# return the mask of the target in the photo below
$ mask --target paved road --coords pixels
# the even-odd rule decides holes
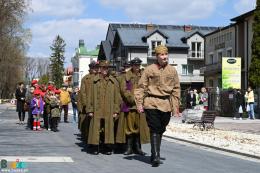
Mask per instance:
[[[36,162],[28,162],[27,166],[29,173],[52,173],[56,172],[73,173],[113,173],[117,172],[132,173],[140,173],[145,172],[154,173],[159,171],[162,173],[189,173],[193,172],[206,173],[221,173],[225,172],[232,173],[258,173],[260,169],[260,163],[229,156],[214,152],[207,151],[196,147],[178,143],[170,142],[163,139],[161,155],[166,158],[163,165],[157,168],[152,168],[149,163],[149,157],[131,156],[126,157],[126,156],[120,154],[116,154],[109,156],[100,154],[96,156],[87,154],[84,150],[84,146],[78,138],[78,132],[76,124],[70,123],[68,124],[60,123],[60,132],[56,133],[49,131],[35,132],[26,130],[24,126],[16,124],[17,120],[17,116],[14,110],[6,110],[0,106],[0,157],[15,156],[15,158],[19,158],[23,156],[48,156],[50,163]],[[55,157],[70,157],[74,162],[61,162],[55,163],[53,162]],[[149,145],[144,145],[143,148],[148,154],[150,149]]]

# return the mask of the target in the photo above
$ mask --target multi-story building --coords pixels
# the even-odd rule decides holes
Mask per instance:
[[[84,44],[84,40],[79,40],[79,47],[75,49],[75,54],[71,59],[73,70],[73,75],[72,79],[73,83],[73,86],[80,86],[81,82],[82,77],[89,73],[89,66],[88,66],[92,60],[97,60],[99,49],[99,45],[95,50],[89,51],[88,52]]]
[[[249,66],[251,62],[251,44],[253,36],[253,32],[252,27],[254,19],[253,15],[255,10],[253,10],[232,19],[230,21],[235,22],[227,26],[210,33],[205,36],[205,68],[203,68],[205,79],[205,83],[206,87],[217,87],[221,88],[222,86],[221,74],[222,66],[222,57],[241,57],[242,68],[241,81],[242,81],[241,85],[243,89],[247,88],[249,84],[248,81],[248,76]]]
[[[204,66],[204,35],[205,35],[217,29],[216,27],[198,26],[186,26],[170,25],[138,24],[109,24],[106,40],[101,42],[99,55],[99,59],[109,59],[117,69],[125,63],[136,57],[142,59],[144,66],[155,61],[155,47],[162,44],[167,46],[169,50],[169,64],[175,66],[179,74],[182,89],[186,89],[187,87],[198,88],[202,87],[204,84],[204,77],[200,75],[200,68]]]

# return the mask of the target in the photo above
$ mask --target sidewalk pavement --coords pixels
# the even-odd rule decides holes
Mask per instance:
[[[235,120],[231,117],[216,117],[214,127],[216,128],[206,131],[202,131],[197,128],[193,128],[193,124],[182,123],[182,117],[172,117],[170,122],[167,127],[167,131],[164,133],[164,137],[172,138],[173,139],[186,142],[208,147],[212,148],[245,156],[260,159],[260,119],[254,120],[245,119],[241,120]]]
[[[215,128],[216,129],[230,131],[242,132],[246,133],[250,133],[260,135],[260,119],[251,120],[249,119],[238,120],[233,120],[233,117],[216,117],[214,126]],[[171,120],[171,122],[178,123],[182,123],[181,121],[181,117],[172,117]]]

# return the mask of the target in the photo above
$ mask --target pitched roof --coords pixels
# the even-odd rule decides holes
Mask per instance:
[[[253,15],[255,10],[256,9],[252,10],[241,15],[234,18],[230,19],[231,21],[236,22],[243,20],[248,17]]]
[[[152,34],[156,32],[160,32],[166,39],[167,37],[167,44],[165,44],[169,47],[180,48],[189,48],[189,46],[185,43],[182,40],[183,37],[187,37],[186,38],[190,37],[196,33],[203,35],[207,34],[217,29],[217,27],[208,27],[192,26],[193,31],[189,32],[185,32],[183,28],[183,26],[173,25],[154,25],[154,30],[152,31],[147,31],[146,26],[147,25],[137,24],[110,24],[111,27],[116,30],[116,32],[118,35],[121,41],[124,46],[133,47],[148,47],[148,45],[146,41],[147,40],[142,38],[147,37],[148,37],[152,35]]]
[[[143,36],[143,38],[147,38],[151,36],[152,35],[157,32],[161,34],[164,38],[168,38],[168,37],[164,32],[159,29],[154,29],[154,30],[149,32]]]
[[[110,44],[108,40],[104,40],[106,41],[101,41],[100,50],[101,52],[102,50],[104,55],[101,55],[106,57],[101,57],[106,59],[109,58],[110,52],[111,52],[111,48]]]
[[[204,37],[206,33],[205,34],[203,33],[201,32],[203,31],[196,30],[192,31],[186,34],[187,35],[183,38],[188,39],[191,37],[196,34],[201,35],[199,36]]]
[[[120,28],[118,29],[117,30],[117,34],[118,34],[121,41],[124,46],[133,46],[133,47],[137,46],[144,47],[148,47],[148,44],[142,40],[142,37],[147,33],[144,29],[138,28]]]

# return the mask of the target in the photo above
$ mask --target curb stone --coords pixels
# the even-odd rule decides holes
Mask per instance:
[[[257,159],[260,160],[260,156],[258,156],[246,153],[236,151],[232,150],[226,149],[219,147],[214,146],[201,143],[188,140],[174,137],[167,135],[163,135],[163,137],[169,138],[175,140],[184,142],[189,143],[196,145],[202,146],[204,147],[211,148],[213,149],[222,151],[227,152],[234,154],[235,154],[248,157],[251,158]]]

